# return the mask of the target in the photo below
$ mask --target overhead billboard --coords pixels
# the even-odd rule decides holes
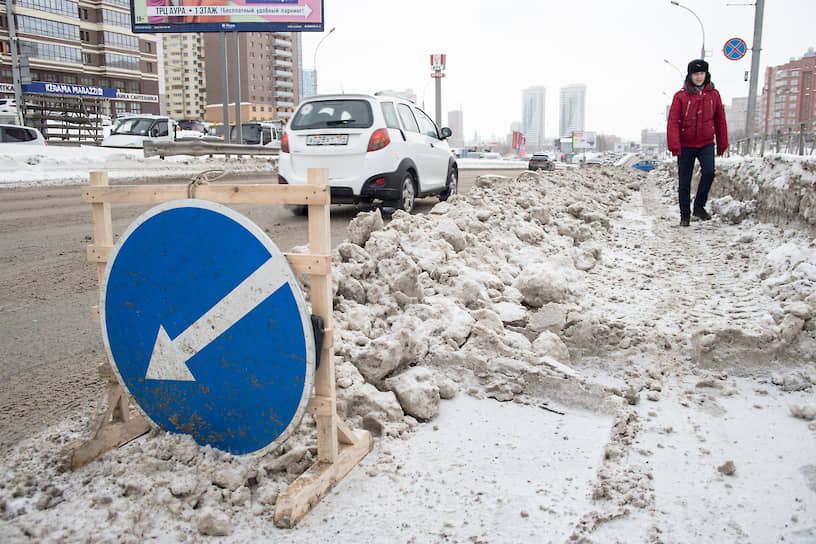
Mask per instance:
[[[572,145],[574,149],[590,149],[595,148],[596,142],[596,136],[595,132],[573,132]]]
[[[324,30],[324,17],[323,0],[130,0],[133,33],[144,33],[215,32],[228,31],[314,31],[319,32]]]

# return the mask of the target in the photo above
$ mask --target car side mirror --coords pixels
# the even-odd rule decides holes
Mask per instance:
[[[441,132],[441,139],[446,139],[452,136],[452,132],[450,128],[448,127],[443,127],[440,132]]]

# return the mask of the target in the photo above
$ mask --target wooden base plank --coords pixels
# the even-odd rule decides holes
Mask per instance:
[[[73,446],[73,453],[71,461],[71,469],[75,470],[89,463],[108,451],[118,448],[132,440],[147,433],[151,427],[149,423],[139,415],[132,414],[130,420],[124,423],[111,423],[103,426],[94,438],[86,442]]]
[[[351,445],[341,445],[336,461],[332,463],[318,462],[313,465],[279,495],[275,505],[274,520],[275,525],[282,528],[292,528],[322,497],[373,449],[373,438],[368,431],[359,430],[355,432],[355,443]]]

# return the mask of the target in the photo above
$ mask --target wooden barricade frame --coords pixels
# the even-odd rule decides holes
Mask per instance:
[[[316,420],[318,461],[278,495],[273,520],[278,527],[293,527],[322,497],[373,449],[373,439],[369,431],[351,429],[337,414],[332,318],[330,208],[330,196],[327,169],[308,169],[308,185],[234,184],[203,185],[185,184],[163,185],[109,185],[106,171],[90,172],[90,185],[82,187],[82,199],[91,205],[94,228],[94,243],[87,246],[87,259],[96,264],[100,291],[103,287],[106,264],[114,246],[110,203],[158,203],[193,197],[224,204],[299,204],[308,206],[309,254],[283,253],[294,272],[311,276],[311,313],[322,318],[325,332],[314,380],[314,392],[306,407]],[[107,359],[100,366],[100,374],[108,380],[106,410],[93,417],[94,437],[85,442],[73,444],[72,469],[79,468],[106,452],[119,447],[149,431],[150,423],[137,411],[130,409],[130,396],[117,380]],[[99,321],[99,308],[93,307],[94,320]]]

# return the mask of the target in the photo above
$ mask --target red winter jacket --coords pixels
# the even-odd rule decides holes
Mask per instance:
[[[688,85],[674,95],[667,124],[667,143],[669,151],[675,156],[679,155],[682,147],[702,147],[714,141],[716,135],[716,147],[717,155],[722,155],[728,147],[728,139],[725,115],[720,95],[711,84],[706,84],[700,93],[696,87]]]

